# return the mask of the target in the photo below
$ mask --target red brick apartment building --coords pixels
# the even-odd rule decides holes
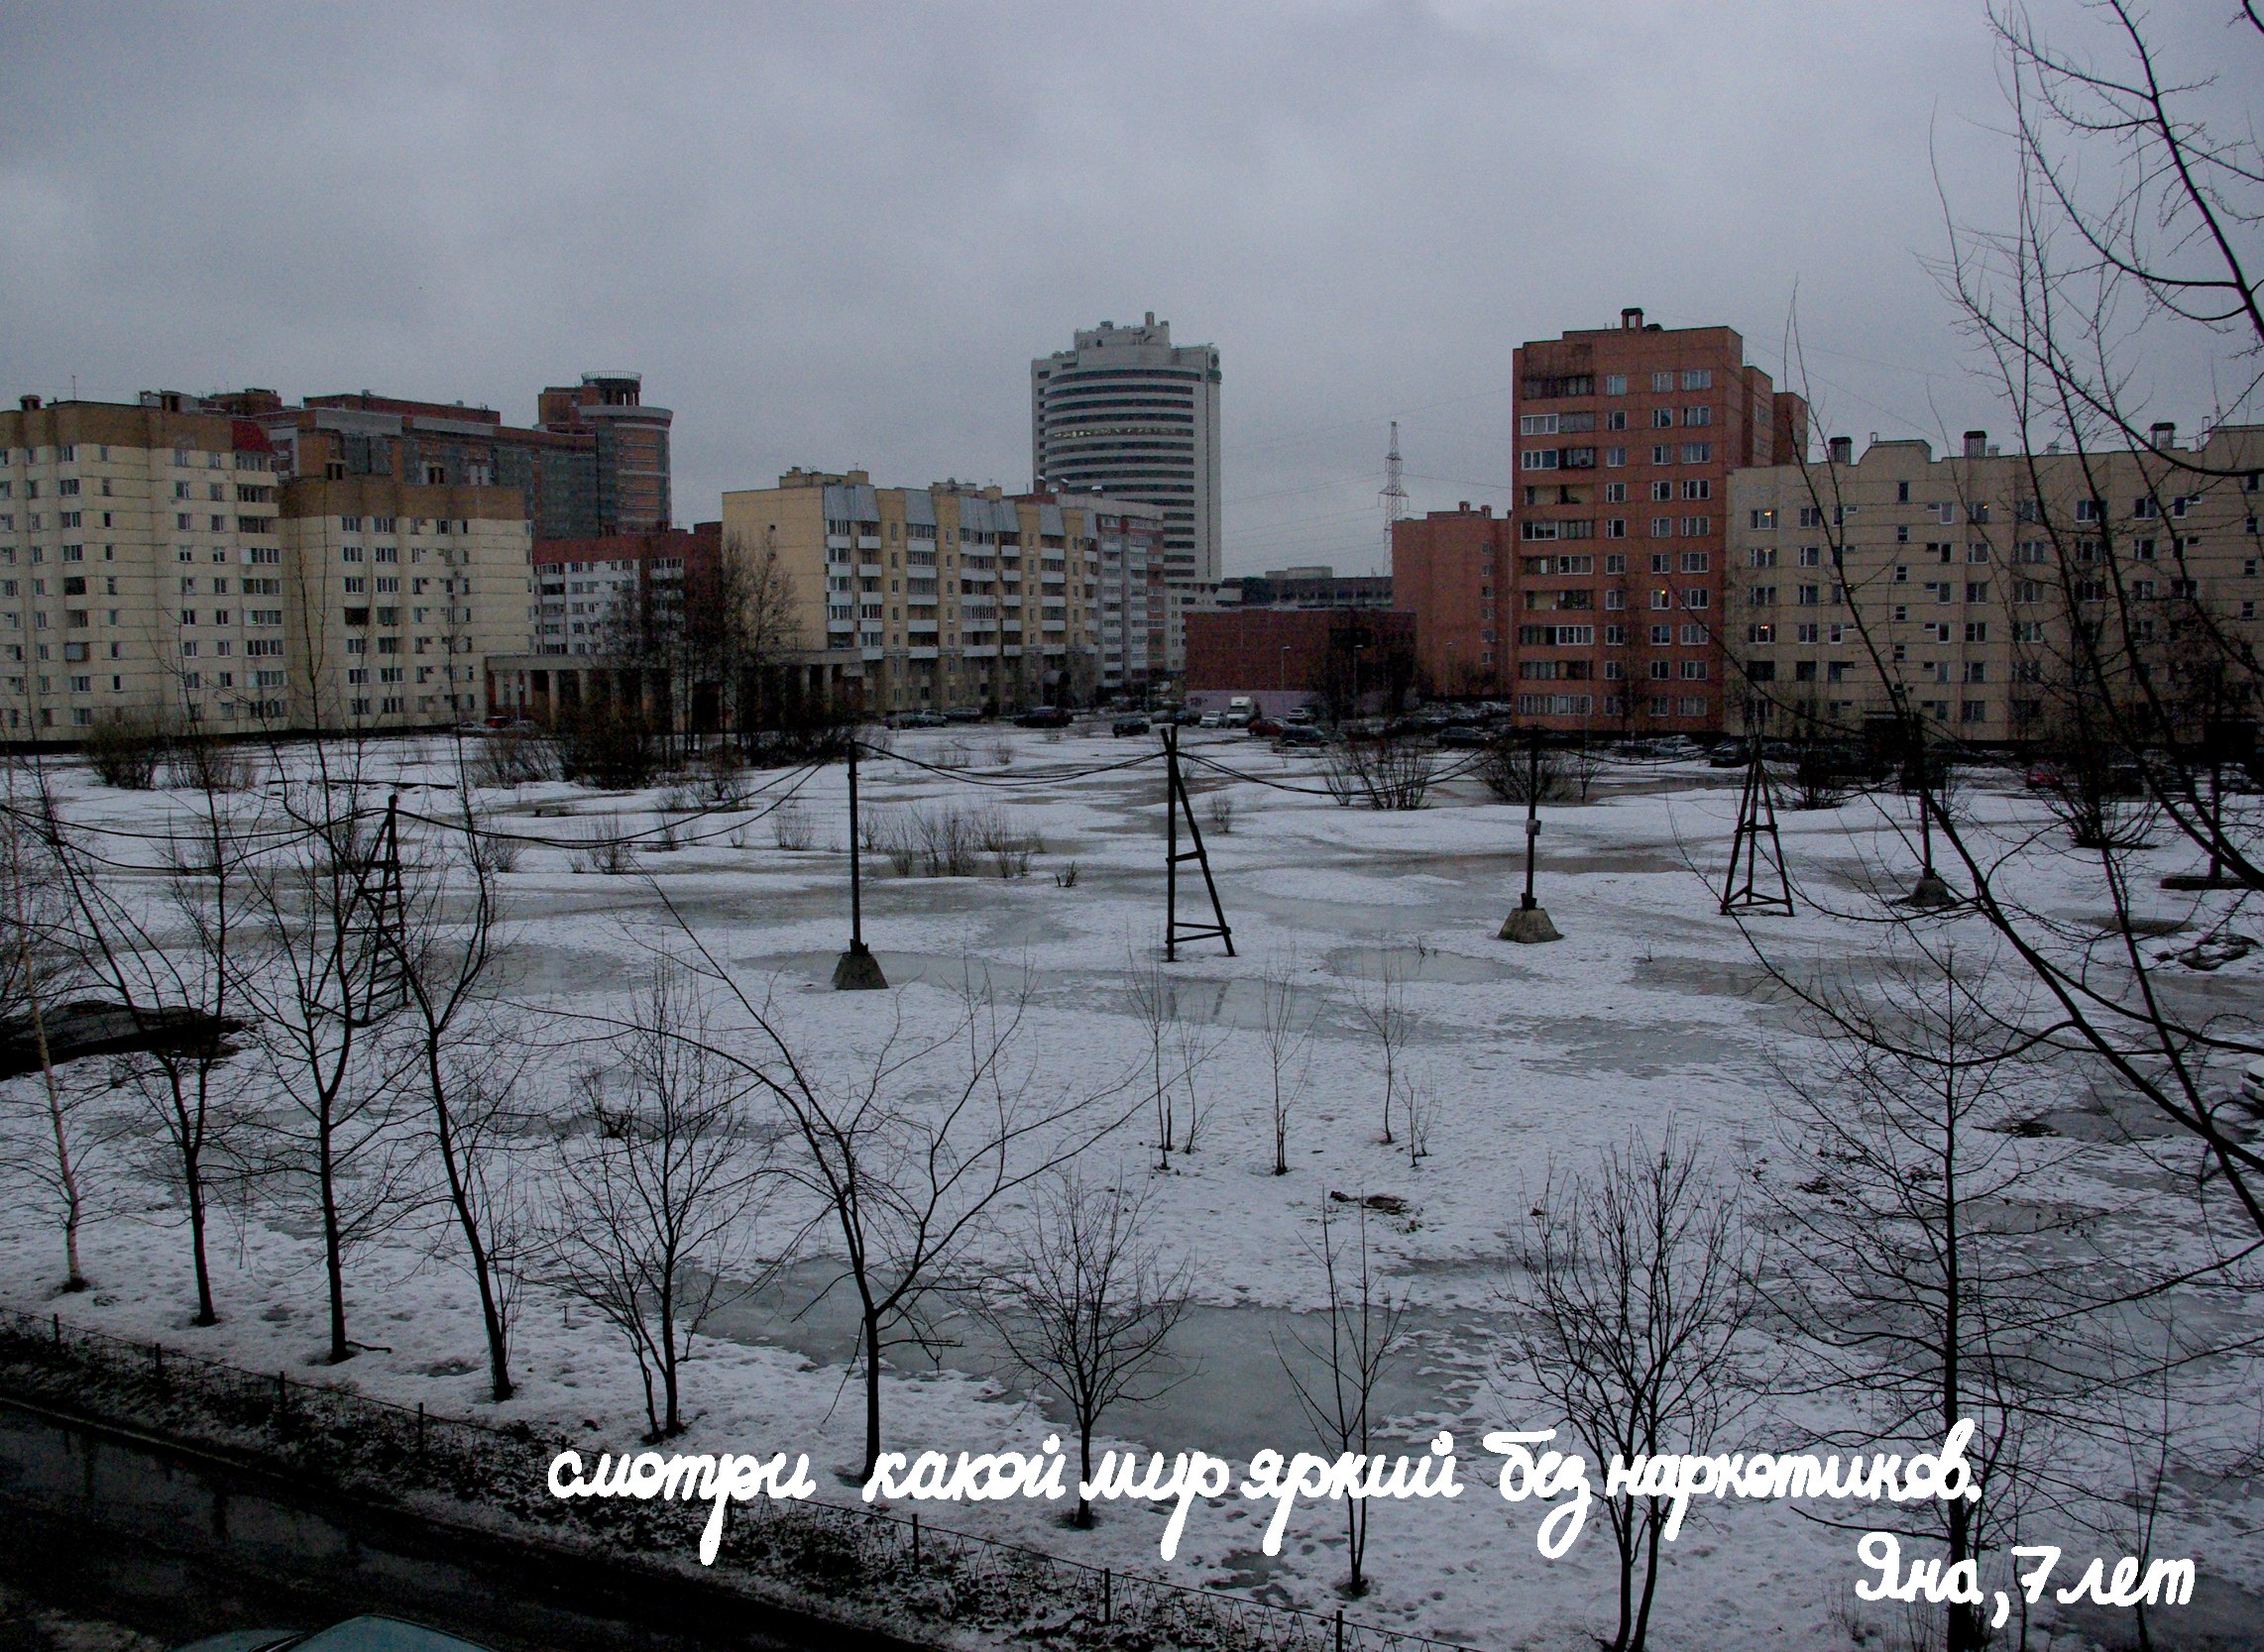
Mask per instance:
[[[1497,518],[1490,505],[1474,510],[1466,500],[1451,511],[1435,511],[1393,524],[1391,587],[1395,606],[1415,614],[1417,677],[1427,695],[1453,698],[1495,697],[1505,692],[1507,652],[1501,630],[1514,549],[1512,519],[1506,514]]]
[[[1693,734],[1725,726],[1729,482],[1732,470],[1792,461],[1807,442],[1807,405],[1744,360],[1743,338],[1731,327],[1663,329],[1631,307],[1617,328],[1577,331],[1525,344],[1515,352],[1518,491],[1507,582],[1495,578],[1493,606],[1475,569],[1462,575],[1459,596],[1430,606],[1452,614],[1493,612],[1498,659],[1522,719],[1551,728]],[[1467,648],[1467,620],[1443,632]]]

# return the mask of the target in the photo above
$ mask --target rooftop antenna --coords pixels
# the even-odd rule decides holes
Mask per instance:
[[[1390,427],[1390,442],[1386,466],[1386,483],[1379,496],[1383,505],[1385,518],[1384,533],[1385,566],[1389,567],[1394,535],[1394,524],[1410,515],[1404,481],[1397,420],[1392,420]]]

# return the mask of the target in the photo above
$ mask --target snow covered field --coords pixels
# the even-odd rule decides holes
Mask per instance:
[[[1147,1110],[1090,1152],[1092,1171],[1150,1184],[1165,1244],[1193,1261],[1197,1306],[1178,1332],[1187,1377],[1159,1399],[1110,1414],[1113,1440],[1245,1460],[1260,1447],[1314,1448],[1276,1355],[1324,1295],[1312,1244],[1331,1195],[1395,1201],[1368,1229],[1417,1338],[1383,1389],[1404,1449],[1450,1428],[1468,1488],[1457,1502],[1377,1506],[1360,1617],[1481,1647],[1578,1648],[1612,1624],[1612,1551],[1598,1524],[1560,1561],[1534,1553],[1535,1510],[1494,1496],[1482,1432],[1551,1424],[1503,1369],[1517,1286],[1507,1248],[1547,1176],[1671,1120],[1740,1171],[1771,1154],[1779,1067],[1811,1060],[1799,1019],[1717,904],[1742,776],[1693,764],[1607,767],[1589,803],[1545,807],[1538,894],[1565,939],[1522,948],[1496,938],[1523,879],[1522,812],[1456,780],[1411,814],[1336,807],[1311,756],[1189,729],[1187,747],[1260,778],[1230,783],[1190,770],[1237,955],[1196,940],[1170,969],[1180,1015],[1206,1039],[1195,1145],[1160,1171]],[[828,980],[848,933],[846,772],[820,769],[798,792],[812,846],[777,847],[774,817],[706,816],[674,852],[640,851],[628,876],[575,871],[570,848],[531,846],[504,878],[509,974],[542,1083],[563,1098],[576,1071],[601,1061],[651,958],[685,946],[656,889],[754,999],[769,991],[789,1042],[822,1074],[848,1082],[899,1013],[915,1031],[948,1027],[970,973],[1027,1000],[1018,1047],[1043,1082],[1139,1085],[1149,1034],[1128,1003],[1127,968],[1156,949],[1165,908],[1161,766],[1071,777],[1143,748],[1080,728],[1066,734],[943,730],[891,736],[906,755],[967,764],[962,775],[873,758],[860,770],[863,808],[881,817],[948,802],[994,809],[1042,844],[1025,877],[902,878],[867,854],[863,926],[894,990],[836,994]],[[0,1213],[0,1300],[264,1370],[316,1364],[325,1346],[321,1244],[306,1224],[261,1204],[230,1216],[215,1252],[221,1325],[195,1329],[179,1220],[119,1140],[95,1148],[99,1208],[84,1237],[91,1293],[57,1297],[60,1245],[44,1208],[20,1198]],[[349,1323],[371,1350],[326,1377],[401,1402],[578,1434],[599,1450],[628,1447],[643,1428],[636,1370],[617,1335],[566,1299],[532,1286],[516,1337],[517,1398],[488,1402],[478,1309],[441,1225],[402,1226],[357,1253],[348,1279]],[[855,1328],[846,1292],[809,1304],[835,1272],[821,1226],[776,1282],[718,1316],[686,1376],[687,1450],[809,1450],[829,1499],[854,1497],[826,1470],[859,1461],[863,1412],[847,1364]],[[1714,1511],[1671,1544],[1654,1644],[1732,1648],[1848,1646],[1855,1536],[1766,1503]],[[1780,817],[1800,914],[1751,922],[1774,959],[1796,973],[1862,959],[1881,945],[1862,894],[1909,884],[1917,863],[1894,799]],[[931,1369],[893,1372],[884,1406],[889,1448],[1031,1449],[1065,1414],[1030,1397],[983,1335],[966,1326]],[[2192,1191],[2140,1144],[2069,1126],[2049,1194],[2090,1214],[2086,1243],[2128,1262],[2175,1262],[2189,1251]],[[1257,1552],[1263,1509],[1229,1500],[1192,1518],[1169,1575],[1329,1611],[1345,1565],[1335,1509],[1301,1511],[1278,1561]],[[2155,1552],[2197,1557],[2213,1622],[2264,1636],[2256,1500],[2212,1485],[2173,1509]],[[927,1519],[1153,1573],[1162,1513],[1117,1504],[1091,1532],[1063,1529],[1058,1510],[1010,1504],[925,1510]],[[1287,1175],[1272,1175],[1271,1073],[1260,1033],[1266,970],[1290,968],[1313,1024],[1313,1060],[1289,1130]],[[494,825],[573,838],[591,816],[649,826],[662,800],[546,783],[484,793]],[[1399,992],[1413,1024],[1405,1069],[1434,1108],[1426,1156],[1382,1144],[1382,1059],[1360,1010]],[[183,799],[106,790],[73,768],[60,781],[70,821],[154,833]],[[445,813],[456,772],[447,746],[384,747],[377,767],[411,806]],[[2093,861],[2031,856],[2029,897],[2070,918],[2104,915]],[[1974,818],[2007,834],[2046,824],[2036,804],[2001,775],[1969,794]],[[1792,1406],[1748,1421],[1725,1449],[1801,1450],[1813,1417]],[[2194,980],[2193,991],[2254,1007],[2256,956]],[[8,1131],[31,1147],[44,1118],[32,1076],[9,1083]],[[166,847],[156,839],[108,838],[105,851],[150,868],[116,875],[160,887]],[[2171,930],[2232,897],[2160,895],[2161,927]],[[753,1245],[772,1255],[808,1218],[780,1200]],[[1199,880],[1182,876],[1183,917],[1205,919]],[[2096,1116],[2080,1080],[2070,1078],[2069,1119]],[[1206,812],[1221,788],[1233,799],[1229,832]]]

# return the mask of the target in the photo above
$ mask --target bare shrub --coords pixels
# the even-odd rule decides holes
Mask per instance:
[[[1014,755],[1014,747],[1011,739],[1002,734],[993,737],[987,745],[986,754],[991,765],[997,767],[1010,766]]]
[[[150,791],[154,784],[163,745],[163,734],[154,720],[144,716],[126,716],[97,723],[84,740],[83,753],[101,783],[118,789]]]
[[[1036,832],[1018,829],[1003,811],[990,806],[973,817],[973,828],[979,847],[989,857],[998,876],[1003,879],[1018,879],[1027,875],[1033,855],[1044,851],[1043,838]]]
[[[1066,889],[1072,889],[1075,887],[1078,880],[1079,871],[1078,862],[1073,858],[1066,866],[1057,869],[1053,874],[1056,887]]]
[[[706,799],[702,789],[696,782],[678,781],[665,788],[660,796],[660,809],[685,816],[700,813],[705,807]]]
[[[744,761],[738,750],[728,742],[714,746],[701,756],[695,782],[703,802],[712,807],[728,806],[737,801],[743,789]]]
[[[248,790],[258,779],[259,763],[257,755],[248,747],[231,744],[213,736],[193,735],[170,741],[165,750],[166,784],[170,787],[218,793]]]
[[[560,778],[559,755],[556,740],[532,728],[513,726],[493,731],[480,740],[473,769],[474,783],[482,787],[511,788]]]
[[[781,804],[770,813],[774,845],[781,850],[800,851],[810,849],[814,840],[814,826],[807,808],[796,798]]]
[[[1349,734],[1342,743],[1343,762],[1348,766],[1357,797],[1373,810],[1412,811],[1425,808],[1428,790],[1436,769],[1437,757],[1433,748],[1412,737],[1380,732],[1366,735]],[[1328,782],[1333,796],[1338,783]]]
[[[1538,752],[1537,771],[1529,737],[1510,732],[1498,736],[1481,751],[1475,773],[1488,790],[1499,800],[1515,804],[1564,802],[1585,796],[1587,784],[1593,781],[1592,768],[1586,784],[1574,775],[1564,750],[1543,745]]]
[[[883,855],[897,876],[915,876],[920,864],[920,841],[914,823],[900,812],[867,812],[861,816],[858,829],[859,845],[864,853]]]
[[[1236,803],[1231,791],[1222,790],[1213,793],[1206,799],[1205,810],[1206,817],[1213,829],[1222,835],[1231,834],[1236,815]]]
[[[632,790],[647,784],[653,772],[653,736],[640,712],[605,701],[582,706],[559,721],[558,750],[563,778],[605,790]]]
[[[466,833],[467,858],[475,870],[487,876],[517,871],[524,843],[517,835],[493,828],[484,821],[475,820],[467,823]]]
[[[916,811],[911,819],[919,849],[919,871],[927,877],[969,876],[975,871],[979,849],[978,832],[973,818],[954,805]]]
[[[630,845],[617,815],[591,821],[585,828],[583,842],[569,849],[569,865],[574,872],[617,876],[630,872],[633,864]]]

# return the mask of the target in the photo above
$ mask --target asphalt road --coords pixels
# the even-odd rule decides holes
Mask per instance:
[[[116,1622],[175,1646],[224,1629],[272,1625],[315,1627],[365,1611],[417,1620],[504,1652],[628,1648],[635,1652],[702,1652],[722,1648],[911,1652],[910,1643],[856,1632],[759,1605],[698,1582],[549,1550],[333,1497],[216,1456],[0,1400],[0,1581],[49,1605]]]

